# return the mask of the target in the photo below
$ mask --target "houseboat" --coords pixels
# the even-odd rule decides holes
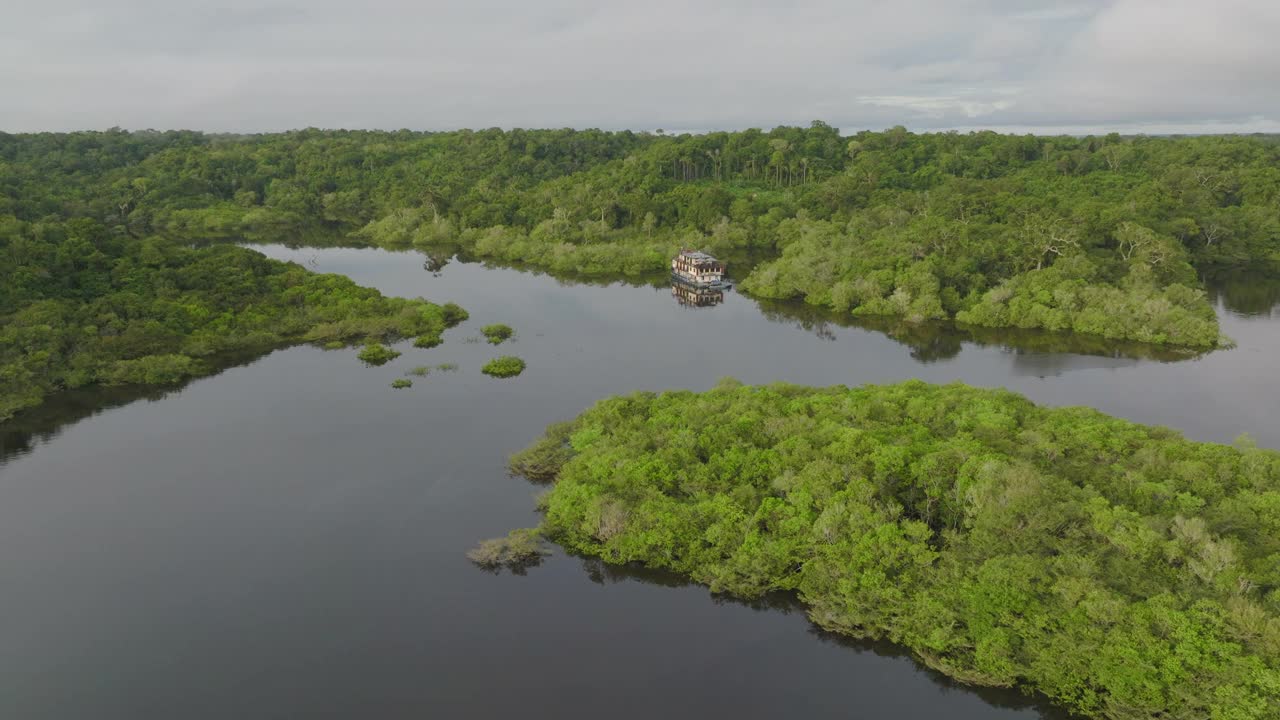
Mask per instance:
[[[673,277],[680,281],[698,286],[719,286],[723,284],[725,264],[710,255],[697,250],[682,250],[672,262]]]

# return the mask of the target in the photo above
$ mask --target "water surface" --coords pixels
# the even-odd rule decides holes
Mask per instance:
[[[568,284],[543,275],[458,262],[376,250],[267,247],[263,251],[397,294],[460,302],[473,316],[434,350],[399,346],[405,355],[382,368],[363,367],[352,350],[328,351],[306,346],[281,350],[169,392],[116,391],[65,395],[0,431],[0,716],[19,718],[553,717],[558,718],[739,717],[1025,719],[1057,717],[1015,693],[958,688],[886,646],[852,643],[816,632],[785,597],[758,606],[730,602],[661,574],[621,570],[560,553],[525,576],[481,572],[462,557],[477,540],[536,523],[533,486],[504,475],[504,456],[603,396],[633,390],[706,389],[728,374],[750,383],[860,384],[913,378],[1011,388],[1047,405],[1084,404],[1139,421],[1169,425],[1196,439],[1227,442],[1247,431],[1262,445],[1280,448],[1280,388],[1273,378],[1280,337],[1276,287],[1221,279],[1215,299],[1226,331],[1240,346],[1192,359],[1137,347],[1114,350],[1085,342],[1069,353],[1061,338],[881,324],[865,328],[803,307],[759,304],[732,291],[716,302],[686,303],[667,286]],[[478,372],[485,359],[509,352],[528,360],[523,376],[499,381]],[[405,391],[388,387],[411,366],[458,362],[457,373],[433,373]],[[495,321],[513,325],[519,338],[500,348],[466,340]]]

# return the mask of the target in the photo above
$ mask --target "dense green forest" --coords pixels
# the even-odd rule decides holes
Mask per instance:
[[[540,531],[577,553],[678,571],[716,591],[750,598],[769,591],[795,591],[822,628],[859,637],[884,638],[908,647],[925,663],[963,682],[1038,691],[1075,713],[1104,719],[1201,718],[1252,720],[1280,717],[1280,454],[1241,443],[1236,447],[1188,441],[1170,429],[1137,425],[1084,408],[1044,409],[1011,392],[918,382],[857,388],[749,387],[725,380],[710,392],[641,393],[604,400],[511,459],[512,472],[555,485],[539,500],[546,517]]]
[[[810,126],[675,136],[653,133],[552,130],[492,130],[437,133],[308,130],[270,135],[233,136],[178,132],[97,132],[0,136],[0,239],[12,234],[12,223],[90,217],[117,232],[182,240],[263,239],[317,243],[346,238],[386,247],[455,245],[481,257],[531,264],[557,272],[638,274],[662,271],[676,248],[696,245],[721,254],[747,250],[775,258],[753,268],[742,287],[762,298],[798,298],[843,312],[922,319],[953,318],[972,325],[1070,330],[1107,337],[1203,348],[1218,343],[1218,328],[1196,274],[1218,265],[1268,267],[1280,261],[1280,144],[1272,137],[1042,137],[973,133],[912,134],[901,129],[844,136],[823,123]]]
[[[253,350],[265,351],[289,341],[340,343],[410,336],[438,338],[442,330],[467,316],[458,306],[386,297],[339,275],[313,273],[298,265],[271,260],[256,251],[225,244],[196,248],[169,239],[115,232],[95,219],[21,221],[11,217],[0,226],[0,421],[39,403],[50,392],[96,384],[170,384],[215,370],[221,357]]]

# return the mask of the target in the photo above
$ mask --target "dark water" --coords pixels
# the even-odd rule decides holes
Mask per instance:
[[[1180,360],[1136,346],[1115,352],[1086,344],[1065,353],[1062,338],[964,333],[937,328],[845,327],[818,312],[758,304],[731,291],[720,301],[682,304],[669,287],[564,285],[549,277],[454,262],[424,270],[421,256],[369,250],[292,250],[274,245],[263,250],[397,294],[458,301],[473,315],[437,349],[412,349],[384,368],[364,368],[351,350],[285,349],[167,393],[65,396],[0,433],[0,718],[61,718],[791,717],[1004,719],[1056,717],[1017,694],[957,688],[888,647],[851,643],[817,633],[784,597],[756,607],[726,601],[660,574],[621,571],[560,554],[524,576],[479,572],[462,555],[476,540],[535,523],[533,486],[503,475],[504,456],[603,396],[636,389],[708,388],[726,374],[751,383],[859,384],[912,378],[1010,387],[1048,405],[1085,404],[1135,420],[1170,425],[1199,440],[1226,441],[1248,431],[1264,446],[1280,447],[1275,359],[1280,353],[1280,292],[1255,280],[1217,282],[1224,330],[1240,344],[1233,350]],[[525,357],[530,367],[519,378],[497,381],[478,372],[483,361],[506,351]],[[520,336],[509,348],[463,341],[492,321],[514,325]],[[388,387],[407,367],[458,362],[456,373],[433,373],[405,391]]]

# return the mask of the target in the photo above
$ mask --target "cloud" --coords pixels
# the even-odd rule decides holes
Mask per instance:
[[[1051,3],[1032,0],[901,0],[897,2],[817,0],[590,2],[586,0],[474,0],[470,2],[225,0],[214,6],[182,0],[47,0],[9,8],[0,36],[0,129],[12,131],[120,126],[248,131],[314,126],[436,129],[461,127],[560,126],[651,129],[736,128],[824,120],[839,127],[996,128],[1081,127],[1130,131],[1158,127],[1185,129],[1246,123],[1251,127],[1280,128],[1280,57],[1267,42],[1280,31],[1280,5],[1262,0],[1124,0]]]
[[[867,96],[857,98],[859,102],[868,105],[906,110],[916,115],[934,119],[943,119],[954,116],[957,111],[967,118],[977,118],[990,115],[998,111],[1015,107],[1016,101],[1012,99],[982,100],[953,95],[948,96]]]
[[[1046,66],[1036,85],[1028,87],[1027,109],[1035,108],[1025,116],[1048,121],[1054,117],[1107,121],[1194,123],[1236,121],[1258,115],[1280,121],[1280,95],[1274,88],[1280,73],[1280,55],[1271,50],[1276,30],[1280,29],[1280,4],[1239,0],[1217,0],[1213,3],[1124,0],[1101,10],[1070,42],[1062,55]]]

